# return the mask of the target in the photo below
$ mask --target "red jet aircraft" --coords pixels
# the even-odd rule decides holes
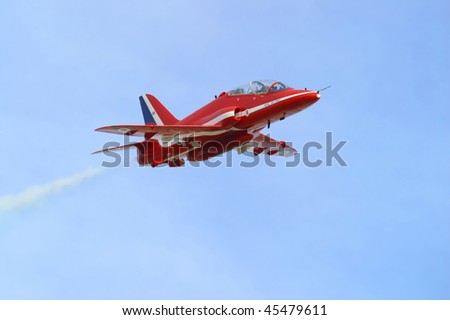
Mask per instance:
[[[176,119],[153,95],[145,94],[139,98],[145,125],[115,125],[98,128],[97,131],[124,135],[145,137],[143,141],[98,151],[93,154],[133,147],[137,148],[137,159],[140,165],[149,165],[153,167],[164,164],[174,167],[184,165],[186,159],[190,161],[202,161],[236,148],[238,153],[249,152],[256,156],[262,153],[273,155],[291,156],[298,152],[284,142],[275,140],[261,133],[262,128],[303,110],[320,99],[320,91],[300,90],[289,87],[280,82],[263,80],[251,82],[227,92],[223,92],[213,101],[181,120]]]

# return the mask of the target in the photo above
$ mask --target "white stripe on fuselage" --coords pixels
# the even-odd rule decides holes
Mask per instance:
[[[209,121],[203,124],[204,125],[214,125],[224,120],[225,119],[229,118],[235,115],[235,111],[230,111],[225,113],[224,113]]]
[[[308,91],[309,92],[304,92],[298,93],[288,96],[273,100],[257,106],[244,110],[243,113],[247,116],[248,116],[253,113],[274,105],[282,101],[284,101],[291,98],[312,93]],[[214,125],[230,117],[235,116],[234,111],[229,111],[205,123],[204,125]]]
[[[312,93],[308,91],[309,92],[303,92],[295,94],[277,99],[273,100],[263,104],[253,107],[248,109],[250,114],[263,109],[271,106],[279,102],[295,97],[307,94],[308,94]]]
[[[248,109],[243,111],[247,116],[251,114],[261,110],[272,106],[282,101],[295,97],[312,93],[310,92],[301,92],[288,96],[273,100],[257,106]],[[227,132],[244,130],[246,129],[239,129],[235,127],[230,128],[225,130],[209,131],[201,131],[193,133],[185,134],[178,134],[178,139],[182,139],[187,138],[190,136],[213,136],[220,135]],[[235,116],[235,111],[228,111],[203,124],[204,125],[215,125],[224,120],[231,117]],[[158,140],[162,145],[163,141],[163,134],[155,134],[152,138]],[[263,128],[257,128],[257,130],[248,129],[247,132],[259,131]],[[170,145],[176,142],[172,140],[164,142]],[[156,117],[154,121],[157,121]]]

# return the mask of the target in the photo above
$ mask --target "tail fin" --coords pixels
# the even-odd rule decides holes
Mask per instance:
[[[146,124],[152,123],[158,125],[171,125],[176,124],[179,120],[172,115],[169,110],[162,105],[162,103],[153,96],[149,94],[144,95],[139,97],[141,107],[145,123]]]

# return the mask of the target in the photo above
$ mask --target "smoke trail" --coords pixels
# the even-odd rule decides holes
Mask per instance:
[[[82,182],[82,181],[95,175],[103,170],[92,168],[90,168],[82,172],[66,178],[62,178],[43,185],[32,186],[20,193],[13,195],[0,196],[0,212],[5,211],[13,210],[20,207],[32,204],[39,200],[44,198],[49,195],[60,193],[64,189],[68,187],[77,185]]]

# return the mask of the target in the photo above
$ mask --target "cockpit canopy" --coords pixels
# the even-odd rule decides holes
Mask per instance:
[[[246,84],[229,91],[227,95],[234,95],[253,94],[258,95],[262,94],[266,94],[281,91],[290,88],[282,83],[278,81],[268,80],[255,80],[257,81],[252,81]]]

